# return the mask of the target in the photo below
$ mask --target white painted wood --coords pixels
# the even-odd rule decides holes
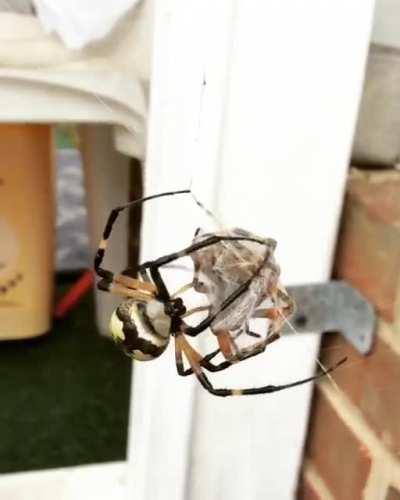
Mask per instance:
[[[127,466],[125,462],[114,462],[101,464],[26,472],[0,475],[0,498],[6,500],[111,500],[126,500],[126,470]]]
[[[284,281],[288,283],[328,280],[349,153],[359,98],[372,14],[372,2],[323,2],[319,0],[309,3],[273,2],[260,6],[250,2],[237,2],[237,9],[226,127],[223,143],[224,155],[221,162],[220,209],[229,225],[237,224],[277,239],[279,243],[277,255],[282,266]],[[293,497],[304,437],[311,389],[309,385],[274,395],[244,400],[218,401],[199,391],[193,447],[192,498],[259,498],[265,494],[269,498],[288,499]],[[236,368],[229,378],[221,377],[221,383],[282,383],[309,375],[314,370],[318,341],[316,337],[283,339],[246,366]]]
[[[284,283],[294,283],[327,280],[329,276],[350,149],[359,99],[374,4],[360,0],[329,2],[318,0],[305,2],[280,1],[262,3],[237,1],[233,41],[225,125],[221,144],[220,183],[215,188],[218,192],[218,209],[228,226],[238,225],[279,240],[277,255],[282,266]],[[192,499],[247,499],[272,498],[281,500],[293,498],[302,451],[312,386],[308,385],[274,395],[249,399],[217,400],[199,389],[195,418],[190,491]],[[215,377],[219,386],[249,386],[289,382],[314,373],[318,344],[318,337],[285,338],[270,347],[264,355],[234,368],[231,373]]]
[[[372,41],[379,44],[400,49],[400,31],[399,27],[400,11],[400,3],[396,0],[376,0],[376,4],[372,36]]]
[[[186,187],[191,176],[197,194],[215,210],[226,225],[239,225],[279,240],[278,256],[286,283],[328,279],[370,32],[373,7],[373,0],[290,2],[286,0],[267,2],[232,1],[161,0],[156,3],[156,20],[151,112],[146,177],[146,193]],[[284,500],[293,497],[303,444],[312,385],[265,397],[221,400],[207,394],[190,380],[180,379],[175,372],[172,349],[150,366],[137,363],[134,370],[129,465],[129,499],[249,499],[270,498]],[[271,347],[265,355],[236,367],[217,379],[219,384],[257,384],[286,382],[311,374],[314,370],[319,338],[302,336],[283,340]],[[146,206],[143,236],[143,260],[187,245],[198,218],[188,200],[182,199],[155,202]],[[193,390],[195,394],[194,412],[192,416]],[[203,75],[207,83],[203,91]]]

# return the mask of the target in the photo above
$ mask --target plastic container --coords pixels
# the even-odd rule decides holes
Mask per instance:
[[[53,146],[52,128],[47,125],[27,125],[23,124],[9,125],[2,124],[0,128],[0,340],[24,338],[37,336],[47,332],[51,327],[51,321],[53,290],[54,231]]]

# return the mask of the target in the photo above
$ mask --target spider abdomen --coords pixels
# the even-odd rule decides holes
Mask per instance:
[[[154,359],[162,354],[166,348],[169,342],[171,321],[170,317],[165,314],[163,304],[157,300],[153,300],[147,303],[143,303],[132,300],[128,300],[120,305],[115,311],[111,317],[110,326],[111,333],[115,341],[120,344],[128,355],[137,360],[145,361]]]

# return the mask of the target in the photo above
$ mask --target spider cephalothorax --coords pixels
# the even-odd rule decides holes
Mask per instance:
[[[165,350],[171,336],[175,338],[175,356],[178,373],[184,376],[194,374],[205,389],[216,396],[246,395],[270,393],[303,384],[324,375],[335,367],[309,378],[282,385],[270,385],[254,388],[238,389],[214,388],[203,369],[213,372],[224,370],[236,362],[262,352],[267,345],[279,337],[277,314],[288,315],[293,307],[290,299],[278,282],[279,270],[273,258],[275,241],[254,236],[242,230],[196,235],[194,242],[182,250],[139,265],[135,273],[128,269],[117,275],[101,267],[107,244],[114,222],[121,211],[154,198],[191,192],[186,190],[159,194],[140,199],[115,209],[110,213],[94,262],[95,271],[101,279],[97,285],[99,289],[121,295],[124,299],[112,316],[110,325],[113,338],[123,346],[126,353],[137,360],[151,360],[161,355]],[[171,295],[160,273],[160,268],[187,255],[192,255],[195,263],[194,281]],[[235,338],[244,331],[249,335],[258,336],[247,330],[249,316],[269,319],[273,327],[268,329],[267,338],[240,352],[235,345]],[[195,337],[209,328],[216,334],[220,348],[202,357],[192,346],[186,337]],[[210,302],[208,306],[187,310],[179,294],[192,287],[206,294]],[[193,327],[187,324],[184,318],[201,310],[208,310],[208,316]],[[266,294],[277,298],[267,309],[256,309]],[[226,359],[219,363],[211,362],[220,352]],[[207,283],[200,284],[200,272],[208,279]],[[190,368],[185,369],[183,362],[185,356]],[[248,245],[259,247],[258,251],[251,250]],[[229,330],[233,325],[239,332]],[[278,303],[279,297],[283,305]]]

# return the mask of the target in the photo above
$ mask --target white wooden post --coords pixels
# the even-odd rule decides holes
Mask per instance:
[[[278,240],[278,256],[285,284],[328,280],[361,87],[373,12],[373,0],[325,0],[257,2],[253,0],[157,0],[155,11],[155,41],[146,184],[147,193],[188,187],[191,178],[197,195],[217,213],[226,226],[238,226]],[[177,377],[171,348],[160,360],[134,367],[128,474],[130,485],[129,497],[139,500],[270,499],[284,500],[293,498],[302,451],[312,386],[308,385],[269,396],[221,399],[209,395],[189,378]],[[288,382],[313,374],[319,345],[318,335],[286,338],[270,347],[266,353],[213,378],[217,386],[249,386]],[[157,201],[145,208],[142,259],[152,258],[187,245],[196,226],[196,211],[189,198]]]

